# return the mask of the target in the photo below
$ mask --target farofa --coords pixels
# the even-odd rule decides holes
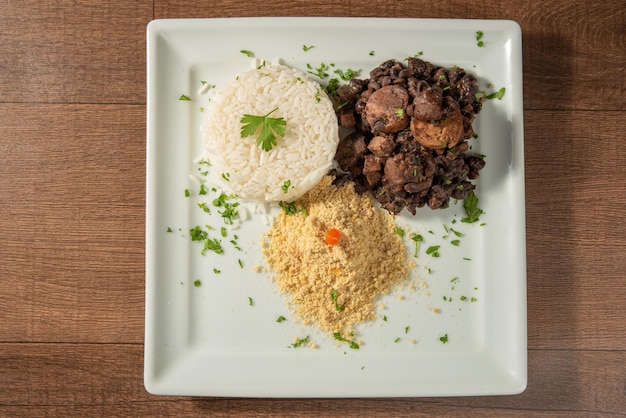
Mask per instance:
[[[375,208],[369,196],[356,194],[351,183],[339,188],[332,184],[332,177],[326,175],[320,183],[302,197],[298,202],[306,208],[306,213],[301,212],[289,215],[282,212],[277,216],[264,241],[264,253],[267,264],[274,274],[273,278],[280,291],[290,296],[289,304],[305,324],[317,324],[323,331],[348,335],[360,322],[375,319],[375,303],[380,296],[387,293],[399,284],[407,282],[409,275],[406,250],[401,238],[396,233],[392,216],[386,212]],[[341,231],[341,241],[336,245],[328,245],[325,241],[325,233],[330,227]]]

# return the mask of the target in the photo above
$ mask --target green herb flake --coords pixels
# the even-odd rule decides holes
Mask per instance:
[[[215,252],[217,254],[222,254],[224,251],[219,240],[206,238],[202,241],[203,243],[203,248],[201,252],[202,255],[204,255],[209,251]]]
[[[358,344],[358,343],[355,342],[347,339],[340,334],[339,332],[334,332],[336,333],[333,333],[334,338],[339,341],[348,343],[350,348],[353,349],[358,349],[360,348]]]
[[[204,184],[200,184],[200,186],[198,194],[201,195],[206,195],[207,193],[206,189]]]
[[[331,300],[333,303],[337,311],[343,311],[345,308],[344,304],[340,306],[338,303],[338,295],[336,290],[334,289],[332,289],[330,294],[331,298]]]
[[[194,286],[196,287],[200,287],[201,286],[201,282],[200,279],[196,279],[194,282]]]
[[[239,53],[241,53],[247,56],[248,57],[252,58],[254,56],[253,52],[252,52],[248,50],[243,49],[239,51],[241,52]]]
[[[327,86],[324,89],[328,96],[335,96],[337,95],[337,91],[340,86],[340,82],[338,78],[331,78],[328,82]]]
[[[410,328],[411,327],[407,326],[405,328],[405,334],[408,334]]]
[[[403,118],[405,115],[405,109],[401,108],[397,108],[394,113],[396,117],[401,118]]]
[[[243,261],[240,259],[238,259],[238,265],[241,267],[239,268],[243,268]]]
[[[396,226],[394,229],[395,232],[398,236],[403,237],[405,236],[405,230],[400,227]]]
[[[277,107],[262,116],[257,116],[248,114],[244,114],[241,120],[242,125],[240,133],[241,138],[252,136],[260,129],[262,130],[256,140],[257,145],[261,147],[263,151],[270,151],[277,142],[277,136],[282,137],[285,133],[286,122],[284,118],[273,118],[268,116],[278,109]]]
[[[191,229],[190,230],[191,241],[201,241],[208,238],[208,232],[203,230],[200,226],[197,226]]]
[[[291,202],[285,203],[287,202],[280,201],[279,203],[279,207],[288,215],[292,215],[301,212],[305,214],[306,215],[307,214],[307,210],[306,209],[303,205],[299,204],[296,202]]]
[[[426,250],[426,254],[428,255],[432,255],[434,257],[439,257],[439,255],[438,251],[440,247],[439,245],[434,245],[436,246],[431,246]]]
[[[178,100],[183,101],[191,101],[191,98],[188,96],[184,94],[181,94],[181,95]]]
[[[482,31],[478,30],[477,32],[476,30],[476,36],[477,46],[479,47],[483,47],[484,45],[484,41],[482,41],[484,34]]]
[[[415,246],[414,257],[417,258],[418,256],[420,244],[420,242],[423,242],[424,240],[423,236],[419,234],[412,234],[411,239],[412,240],[415,242]]]
[[[495,99],[493,98],[500,100],[502,99],[504,95],[506,90],[505,87],[503,87],[498,90],[498,91],[493,93],[486,96],[487,99]]]
[[[313,46],[315,45],[310,45],[308,46],[304,44],[303,44],[302,48],[304,52],[306,52],[315,47]]]
[[[220,274],[221,272],[222,271],[216,268],[214,268],[213,271],[215,274]]]
[[[473,191],[464,199],[463,206],[466,212],[467,216],[460,221],[467,223],[473,223],[479,220],[480,215],[483,213],[483,210],[478,207],[478,198]]]
[[[476,302],[477,300],[477,298],[473,297],[471,297],[470,301],[472,302]]]
[[[222,237],[226,237],[227,235],[227,229],[225,227],[221,227],[220,232]]]
[[[369,53],[369,56],[374,56],[375,55],[375,51],[373,50],[372,49]]]
[[[280,323],[286,321],[287,319],[283,316],[282,315],[280,316],[276,319],[276,322]]]
[[[438,339],[444,344],[448,342],[448,334],[446,332],[446,334]]]
[[[459,246],[460,244],[460,240],[456,239],[457,240],[452,240],[450,243],[455,246]]]
[[[173,232],[171,228],[172,227],[168,227],[166,231],[166,232],[170,233]]]
[[[349,68],[345,71],[340,70],[342,69],[337,69],[333,72],[336,74],[342,79],[340,80],[348,81],[355,77],[356,76],[361,72],[361,69],[355,70]]]
[[[461,295],[460,300],[463,301],[467,300],[467,297],[466,296],[462,296]]]
[[[184,193],[185,197],[190,197],[190,193],[189,189],[185,189]]]
[[[398,343],[400,341],[400,337],[399,337],[395,339],[394,342],[394,343]]]
[[[250,306],[254,306],[254,301],[252,297],[248,297],[248,305]]]
[[[309,336],[306,337],[297,339],[294,343],[293,343],[288,347],[292,348],[298,348],[302,346],[307,344],[309,341]]]

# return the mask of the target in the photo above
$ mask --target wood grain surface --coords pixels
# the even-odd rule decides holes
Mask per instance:
[[[622,1],[517,0],[428,2],[419,0],[393,1],[226,1],[122,0],[20,1],[7,0],[0,8],[0,416],[488,416],[623,416],[626,411],[626,162],[624,127],[626,123],[626,4]],[[368,399],[242,399],[163,397],[148,395],[143,386],[145,161],[146,73],[145,32],[147,23],[156,18],[275,16],[354,16],[509,19],[519,22],[523,31],[528,293],[528,388],[522,395],[491,397]]]

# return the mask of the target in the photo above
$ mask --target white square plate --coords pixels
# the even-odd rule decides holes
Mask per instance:
[[[510,21],[349,18],[236,18],[228,19],[155,20],[147,27],[147,160],[145,386],[150,393],[171,395],[261,397],[392,397],[516,394],[525,390],[527,379],[526,334],[526,269],[521,39],[520,26]],[[399,60],[423,51],[422,58],[439,66],[461,66],[478,77],[480,87],[488,93],[506,87],[502,100],[488,100],[473,125],[480,138],[470,141],[474,152],[485,154],[487,163],[477,183],[478,204],[484,211],[479,224],[457,222],[465,215],[461,203],[444,210],[419,209],[416,217],[403,213],[396,222],[424,236],[413,274],[418,282],[428,284],[383,297],[378,319],[360,331],[361,348],[357,350],[297,323],[267,273],[256,271],[264,263],[258,241],[267,227],[268,215],[254,213],[224,240],[225,253],[201,255],[199,247],[188,236],[194,225],[219,224],[219,214],[207,215],[196,206],[205,196],[198,196],[198,186],[189,179],[201,169],[193,160],[201,153],[201,109],[210,97],[200,91],[203,81],[218,86],[250,67],[250,59],[239,51],[251,50],[258,59],[281,58],[284,63],[304,70],[325,63],[340,69],[362,69],[362,78],[380,63],[391,58]],[[309,335],[318,347],[289,348],[295,338]],[[439,259],[425,253],[426,247],[440,244]],[[451,228],[462,233],[458,246],[452,245]],[[482,31],[484,46],[477,46],[476,31]],[[228,244],[234,233],[241,251]],[[192,100],[178,100],[183,93]],[[282,314],[288,321],[275,321]]]

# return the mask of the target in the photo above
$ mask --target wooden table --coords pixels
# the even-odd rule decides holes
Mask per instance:
[[[26,0],[1,2],[0,17],[0,416],[235,416],[325,415],[340,416],[478,415],[483,416],[581,416],[618,415],[626,413],[626,167],[625,136],[622,123],[626,126],[626,5],[623,0],[592,2],[561,0],[481,1],[307,1],[167,1]],[[146,94],[145,25],[154,18],[263,16],[288,15],[514,19],[521,24],[523,34],[528,276],[528,389],[519,396],[409,399],[289,400],[158,397],[149,395],[143,387],[145,142]]]

